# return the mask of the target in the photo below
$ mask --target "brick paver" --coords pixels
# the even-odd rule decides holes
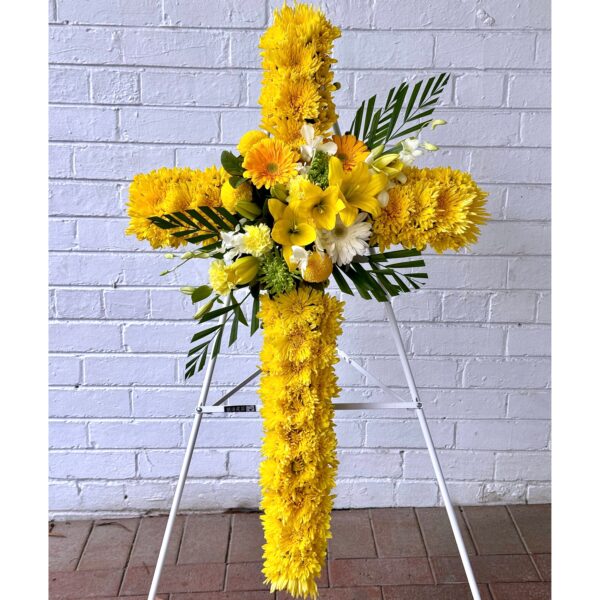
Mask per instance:
[[[329,544],[329,554],[331,558],[365,558],[377,556],[371,527],[369,510],[343,510],[333,512],[331,525],[332,537]]]
[[[268,591],[264,590],[264,591],[240,591],[195,593],[173,594],[170,596],[170,600],[273,600],[273,596]]]
[[[262,573],[262,562],[252,562],[250,563],[232,563],[227,566],[227,570],[225,586],[225,590],[229,591],[248,590],[265,590],[264,577]],[[317,581],[318,587],[325,587],[329,586],[327,570],[325,567]]]
[[[471,598],[470,591],[467,585],[449,585],[387,586],[383,588],[384,600],[465,600]],[[482,600],[492,600],[490,593],[487,586],[481,585],[479,588]]]
[[[371,509],[372,524],[377,548],[378,557],[396,557],[423,556],[427,555],[423,539],[414,510],[410,508],[385,508],[381,509]]]
[[[431,508],[420,508],[416,509],[416,513],[427,550],[428,555],[433,556],[458,556],[458,552],[456,544],[446,512],[444,508],[433,507]],[[456,514],[467,550],[469,554],[475,554],[475,549],[469,532],[466,526],[461,512],[457,510]]]
[[[231,562],[248,562],[261,561],[263,552],[262,547],[265,544],[262,527],[258,513],[238,513],[233,515],[231,537],[229,548],[229,556],[228,560]]]
[[[124,569],[128,561],[139,523],[139,519],[122,519],[101,521],[95,523],[83,552],[77,570]]]
[[[189,515],[187,519],[179,553],[178,564],[194,564],[208,562],[226,562],[230,530],[231,515],[225,514],[216,514],[214,515]]]
[[[551,596],[551,589],[549,583],[541,582],[536,583],[506,583],[492,584],[490,587],[492,591],[494,600],[550,600]]]
[[[433,583],[433,579],[427,558],[389,558],[385,559],[345,559],[330,561],[329,570],[331,586],[351,586],[376,585],[420,584]]]
[[[465,575],[444,508],[399,508],[334,511],[327,566],[319,582],[321,600],[471,600]],[[50,563],[49,600],[146,600],[166,522],[165,516],[136,519],[114,519],[95,522],[76,521],[51,524],[49,541]],[[262,528],[258,513],[196,514],[178,517],[162,577],[157,600],[292,600],[287,593],[270,594],[263,582],[262,567]],[[483,600],[549,600],[551,575],[550,534],[550,506],[467,507],[457,511]]]
[[[382,592],[380,587],[361,587],[359,588],[325,588],[319,590],[319,600],[382,600]],[[276,599],[277,600],[295,600],[293,597],[286,593],[278,593]]]
[[[551,581],[551,554],[538,554],[533,556],[533,560],[541,576],[543,581]]]
[[[532,553],[547,553],[551,551],[551,511],[549,505],[535,505],[531,506],[514,506],[509,509],[525,542],[528,551]]]
[[[136,566],[155,565],[157,561],[158,556],[167,521],[167,516],[159,516],[157,517],[148,517],[141,520],[129,561],[129,566]],[[165,564],[175,564],[176,562],[182,535],[185,517],[180,515],[176,520],[173,528],[169,546],[166,554]]]
[[[475,506],[473,507],[465,507],[463,513],[470,527],[473,538],[479,554],[524,554],[526,551],[518,533],[506,508],[502,506]]]
[[[516,582],[539,581],[539,577],[530,557],[526,555],[488,555],[471,557],[471,561],[476,580],[481,583],[502,582]],[[458,557],[431,557],[431,563],[437,583],[459,583],[466,582],[466,576],[461,562]]]
[[[49,565],[50,571],[66,571],[75,570],[79,562],[80,557],[93,525],[92,521],[75,521],[71,522],[66,522],[52,523],[49,532]]]
[[[217,591],[223,589],[225,565],[218,563],[205,563],[198,565],[166,565],[163,570],[160,583],[158,589],[159,593],[182,592]],[[141,594],[148,591],[152,580],[153,570],[146,567],[129,567],[126,572],[120,594],[122,596]]]
[[[119,588],[123,575],[122,570],[88,570],[84,571],[51,572],[49,579],[49,600],[65,600],[89,598],[101,596],[115,596],[119,593]]]

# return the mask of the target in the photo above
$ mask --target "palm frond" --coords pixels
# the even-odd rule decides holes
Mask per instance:
[[[411,87],[406,81],[399,86],[390,89],[383,107],[375,109],[377,94],[360,104],[350,129],[351,133],[360,139],[364,140],[368,147],[372,149],[380,145],[385,145],[394,140],[407,137],[416,134],[431,122],[431,117],[450,76],[446,72],[439,75],[417,82]]]

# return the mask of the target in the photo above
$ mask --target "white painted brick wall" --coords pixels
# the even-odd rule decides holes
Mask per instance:
[[[50,0],[50,362],[50,510],[54,516],[126,513],[168,508],[201,380],[183,383],[184,356],[193,327],[190,302],[176,288],[204,280],[207,265],[197,264],[166,279],[159,275],[166,265],[160,254],[124,235],[127,184],[135,173],[163,166],[206,167],[259,121],[260,70],[257,42],[276,0],[163,1],[157,0]],[[550,231],[550,0],[429,0],[323,0],[330,17],[345,28],[336,48],[339,110],[346,124],[362,98],[402,81],[450,70],[452,77],[438,113],[450,122],[427,137],[444,148],[424,164],[447,164],[470,170],[488,192],[492,220],[472,252],[427,257],[430,280],[425,290],[393,300],[454,498],[463,503],[542,502],[549,500],[550,372]],[[440,504],[440,499],[415,419],[405,413],[353,411],[338,416],[340,463],[336,503],[341,507]],[[243,415],[235,418],[210,417],[203,425],[183,504],[188,510],[257,506],[260,421]],[[401,372],[385,327],[382,306],[348,298],[342,347],[390,385],[404,390]],[[244,336],[217,364],[213,399],[255,368],[260,340]],[[346,400],[384,399],[382,393],[344,363],[338,369]],[[239,399],[251,402],[256,390],[251,387]]]

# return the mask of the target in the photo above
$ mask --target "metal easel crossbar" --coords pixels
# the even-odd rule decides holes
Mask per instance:
[[[473,600],[481,600],[480,594],[446,483],[419,396],[403,343],[399,327],[391,304],[389,300],[383,304],[411,397],[411,401],[405,401],[402,397],[342,351],[338,350],[339,356],[362,374],[373,381],[397,402],[364,402],[334,403],[334,410],[411,409],[415,411],[423,435],[459,553],[467,578]],[[170,538],[186,481],[203,414],[257,412],[259,405],[253,404],[225,405],[225,402],[259,376],[260,369],[253,373],[211,405],[205,405],[214,370],[216,359],[212,356],[208,362],[201,392],[195,413],[192,427],[169,515],[150,590],[147,600],[155,600]],[[220,319],[220,324],[224,323],[224,314]]]

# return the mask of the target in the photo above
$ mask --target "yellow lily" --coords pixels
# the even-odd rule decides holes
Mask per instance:
[[[272,239],[283,246],[290,246],[294,245],[301,246],[305,246],[315,241],[316,237],[316,231],[314,227],[305,220],[307,219],[291,206],[287,206],[283,212],[281,218],[276,221],[272,229]]]
[[[281,219],[286,208],[288,204],[276,198],[268,198],[268,205],[269,211],[273,217],[275,221]]]
[[[350,226],[355,220],[359,211],[364,211],[376,217],[381,213],[381,207],[376,196],[385,189],[388,179],[384,173],[371,174],[368,167],[365,163],[359,163],[351,172],[344,172],[342,162],[336,157],[331,157],[329,164],[329,182],[331,186],[339,186],[340,196],[345,206],[340,213],[340,217],[345,226]]]
[[[308,180],[303,180],[300,185],[300,198],[291,202],[292,206],[297,209],[300,214],[313,221],[316,227],[329,230],[335,227],[336,216],[345,206],[343,202],[339,197],[339,188],[336,186],[330,186],[324,190],[319,186],[314,184]]]

